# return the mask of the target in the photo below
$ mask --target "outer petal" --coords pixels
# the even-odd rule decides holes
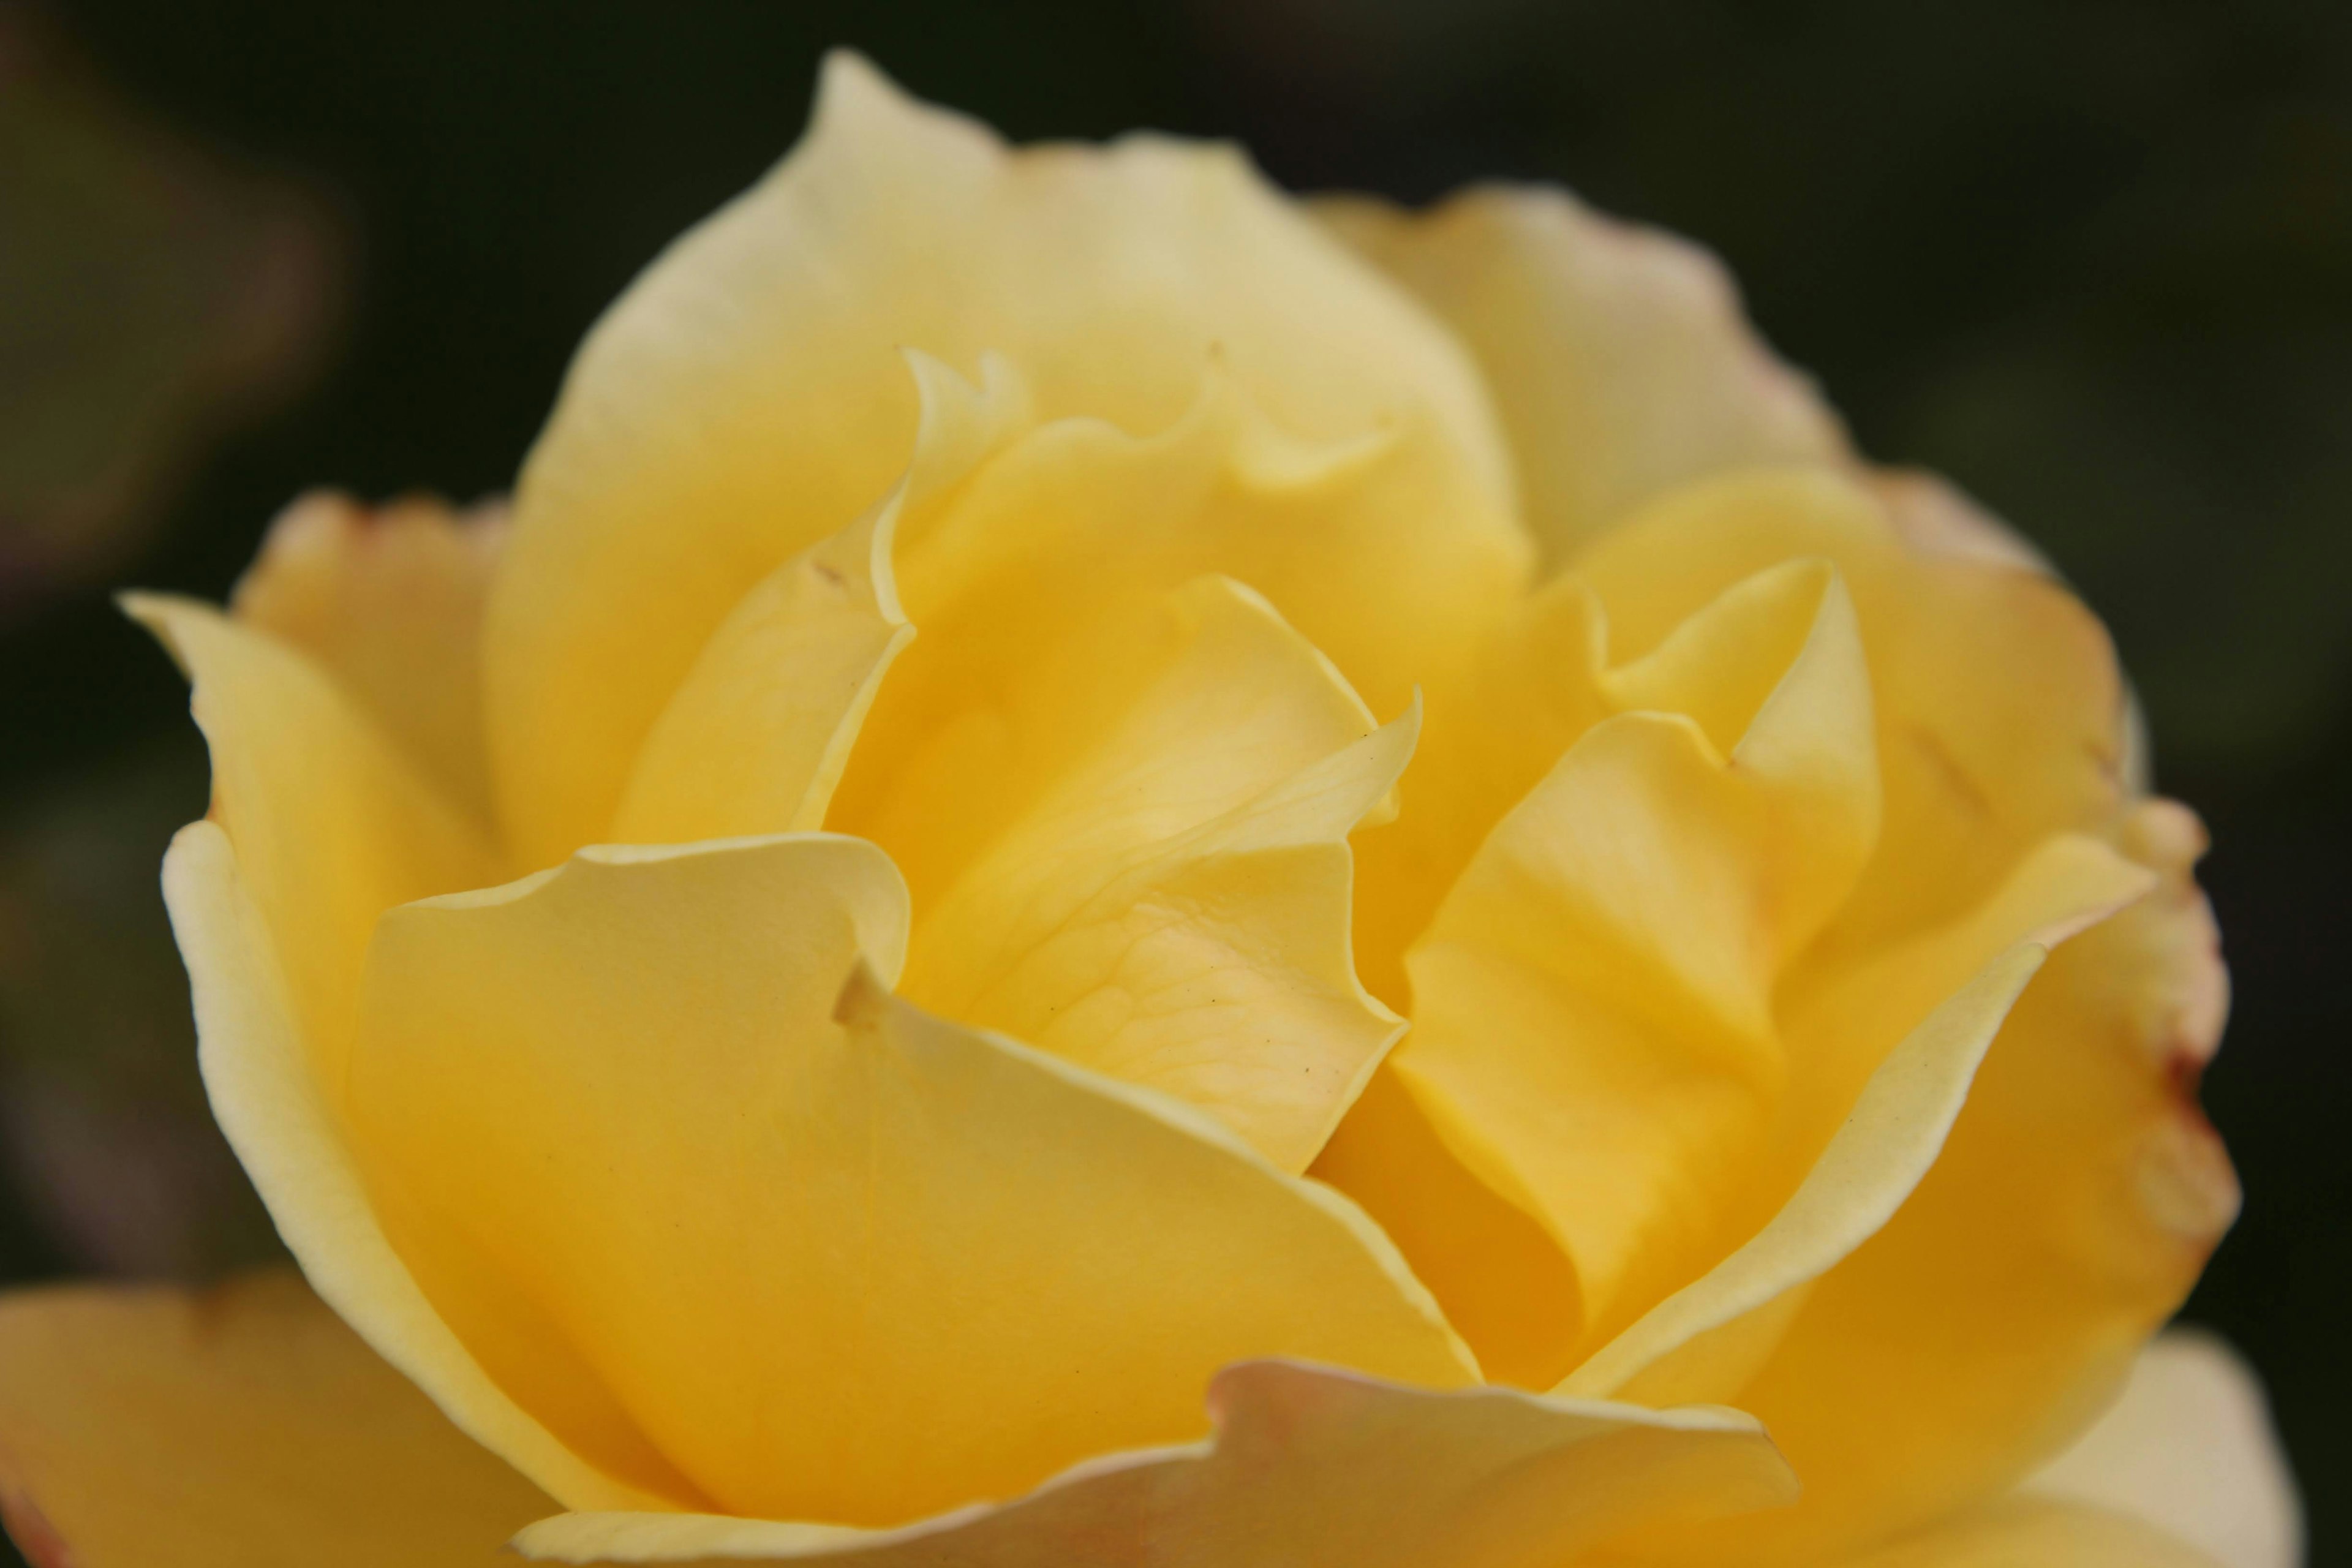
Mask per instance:
[[[839,54],[828,62],[808,139],[770,178],[671,248],[591,333],[519,487],[515,562],[493,605],[487,668],[499,783],[510,816],[542,859],[599,831],[636,746],[712,628],[756,581],[804,546],[842,528],[886,490],[907,453],[917,414],[893,349],[911,343],[968,371],[984,351],[1002,350],[1033,379],[1043,417],[1085,415],[1152,431],[1183,413],[1213,344],[1279,426],[1308,439],[1352,439],[1394,414],[1423,413],[1441,428],[1449,460],[1498,509],[1509,506],[1510,472],[1475,370],[1444,328],[1280,197],[1233,150],[1137,136],[1101,151],[1056,146],[1012,154],[981,126],[905,100],[862,61]]]
[[[1839,424],[1804,378],[1776,361],[1743,319],[1731,279],[1713,256],[1677,237],[1603,216],[1560,189],[1487,186],[1459,195],[1427,214],[1408,214],[1360,197],[1323,201],[1318,211],[1340,236],[1409,287],[1467,342],[1493,388],[1517,459],[1526,510],[1550,563],[1559,563],[1592,535],[1670,488],[1724,470],[1769,461],[1842,458],[1846,447]]]
[[[1100,1071],[1169,1092],[1219,1115],[1279,1166],[1303,1171],[1403,1024],[1358,984],[1349,954],[1350,829],[1386,799],[1410,755],[1416,726],[1410,718],[1382,731],[1325,659],[1255,595],[1224,579],[1207,579],[1174,597],[1183,649],[1109,732],[952,887],[918,927],[906,988],[909,998],[945,1016],[1007,1032]]]
[[[1837,1568],[2224,1568],[2215,1559],[2138,1520],[2092,1506],[2020,1498],[2007,1500],[1865,1552],[1826,1561]]]
[[[1491,1389],[1444,1395],[1287,1362],[1255,1362],[1226,1368],[1210,1387],[1214,1438],[1176,1448],[1116,1455],[1081,1466],[1017,1500],[883,1532],[720,1518],[573,1514],[532,1526],[517,1542],[526,1556],[568,1562],[786,1561],[908,1568],[950,1561],[968,1568],[1025,1568],[1081,1562],[1092,1568],[1289,1568],[1322,1563],[1359,1568],[1493,1568],[1563,1563],[1645,1526],[1772,1505],[1793,1496],[1794,1482],[1753,1423],[1730,1411],[1647,1412],[1626,1406],[1569,1404]]]
[[[1447,1143],[1481,1178],[1540,1218],[1575,1262],[1593,1344],[1697,1270],[1732,1174],[1759,1147],[1785,1069],[1769,1003],[1778,971],[1823,919],[1869,852],[1876,809],[1870,702],[1850,605],[1828,572],[1801,565],[1731,593],[1644,663],[1612,673],[1612,686],[1699,711],[1736,743],[1726,759],[1697,720],[1634,711],[1602,722],[1495,829],[1410,957],[1416,1027],[1394,1059]],[[1776,652],[1784,675],[1756,682],[1752,664]],[[1580,1331],[1564,1321],[1563,1357]]]
[[[1740,1550],[1790,1557],[1905,1526],[2006,1487],[2064,1444],[2105,1405],[2148,1333],[2173,1311],[2235,1211],[2238,1191],[2225,1155],[2187,1092],[2221,1028],[2224,988],[2209,916],[2189,874],[2200,838],[2182,808],[2160,802],[2143,805],[2123,832],[2124,847],[2159,874],[2157,890],[2061,947],[2005,1024],[1936,1163],[1892,1221],[1817,1283],[1777,1350],[1738,1399],[1765,1420],[1809,1482],[1803,1507],[1740,1538]],[[1920,1412],[1918,1420],[1887,1420],[1888,1409]]]
[[[2030,1490],[2106,1507],[2155,1523],[2203,1549],[2226,1568],[2299,1568],[2305,1558],[2300,1501],[2254,1373],[2226,1343],[2198,1329],[2175,1329],[2159,1337],[2142,1352],[2121,1394],[2097,1424],[2030,1481]]]
[[[506,536],[505,508],[493,502],[458,512],[430,498],[409,498],[373,510],[338,493],[320,491],[299,498],[274,521],[256,563],[238,582],[231,605],[236,617],[300,647],[337,677],[415,763],[469,814],[485,823],[493,819],[481,700],[480,633],[486,601]]]
[[[0,1514],[36,1568],[312,1568],[328,1562],[352,1568],[491,1568],[508,1534],[549,1506],[542,1493],[452,1427],[408,1382],[376,1358],[290,1274],[267,1274],[198,1293],[172,1289],[48,1289],[0,1299]]]
[[[337,1079],[369,933],[383,910],[407,900],[496,879],[496,855],[480,826],[452,805],[404,759],[346,691],[311,659],[273,637],[236,624],[192,601],[131,595],[124,605],[165,643],[195,686],[192,707],[211,747],[214,774],[212,816],[236,845],[242,877],[268,922],[312,1059],[326,1083]]]
[[[420,1289],[407,1262],[393,1248],[350,1149],[344,1126],[314,1068],[268,924],[248,889],[236,851],[218,825],[202,821],[181,831],[166,858],[163,880],[176,937],[192,978],[201,1066],[215,1114],[284,1238],[320,1295],[384,1357],[425,1389],[460,1426],[567,1503],[583,1507],[659,1507],[690,1492],[625,1483],[557,1437],[490,1378]],[[608,1460],[627,1460],[632,1450],[626,1419],[606,1419],[605,1427],[620,1434],[603,1446]]]
[[[1379,1232],[1328,1189],[1284,1177],[1199,1113],[1010,1042],[936,1021],[888,998],[860,965],[897,968],[906,904],[887,859],[856,840],[804,836],[670,850],[597,850],[511,888],[407,907],[387,920],[374,953],[352,1096],[355,1118],[432,1239],[474,1249],[596,1372],[669,1458],[726,1512],[892,1525],[975,1499],[1013,1495],[1093,1453],[1197,1434],[1199,1388],[1219,1364],[1256,1354],[1297,1354],[1439,1386],[1473,1380],[1475,1369]]]

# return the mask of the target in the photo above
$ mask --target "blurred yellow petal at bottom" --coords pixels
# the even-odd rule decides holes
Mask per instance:
[[[1652,1526],[1778,1505],[1793,1496],[1796,1482],[1755,1423],[1733,1411],[1663,1411],[1549,1400],[1494,1388],[1441,1394],[1291,1362],[1256,1361],[1226,1368],[1209,1388],[1215,1436],[1193,1444],[1102,1457],[1000,1507],[970,1509],[889,1531],[705,1516],[572,1513],[532,1525],[515,1542],[526,1557],[563,1562],[781,1561],[873,1568],[1038,1568],[1046,1564],[1114,1568],[1290,1568],[1307,1563],[1368,1568],[1552,1568]]]
[[[252,1275],[208,1290],[74,1287],[31,1290],[0,1300],[0,1513],[34,1568],[495,1568],[508,1536],[550,1506],[544,1494],[450,1424],[413,1385],[381,1361],[289,1272]]]

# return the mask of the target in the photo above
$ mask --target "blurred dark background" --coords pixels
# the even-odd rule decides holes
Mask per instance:
[[[1289,186],[1357,186],[1420,201],[1481,174],[1560,180],[1607,207],[1698,236],[1729,259],[1769,336],[1820,375],[1874,456],[1945,469],[2036,539],[2111,623],[2151,715],[2162,785],[2204,812],[2217,844],[2205,870],[2236,976],[2237,1013],[2206,1095],[2244,1176],[2247,1210],[2190,1305],[2262,1367],[2307,1491],[2315,1564],[2352,1562],[2352,1504],[2329,1483],[2352,1463],[2352,1321],[2338,1219],[2352,1194],[2352,7],[2326,0],[2066,5],[2033,0],[1777,5],[1665,0],[1193,0],[1160,5],[914,0],[858,5],[445,0],[373,7],[216,0],[0,1],[0,1283],[75,1272],[197,1273],[268,1253],[273,1238],[201,1109],[183,979],[154,887],[169,831],[203,809],[205,771],[177,677],[106,601],[125,582],[223,595],[276,508],[309,484],[474,497],[506,486],[583,327],[659,245],[756,176],[798,133],[820,49],[854,42],[920,93],[970,110],[1017,137],[1108,134],[1137,124],[1241,139]]]

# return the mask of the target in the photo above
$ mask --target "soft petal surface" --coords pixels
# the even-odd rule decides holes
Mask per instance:
[[[2305,1558],[2300,1501],[2255,1373],[2227,1344],[2202,1330],[2176,1328],[2158,1337],[2141,1353],[2120,1395],[2095,1426],[2029,1483],[2036,1493],[2099,1505],[2154,1522],[2177,1537],[2201,1548],[2226,1568],[2299,1568]]]
[[[1400,415],[1432,420],[1449,463],[1497,509],[1510,505],[1511,468],[1476,370],[1445,328],[1273,190],[1234,150],[1137,135],[1101,150],[1056,145],[1013,153],[975,122],[911,103],[854,56],[828,61],[808,138],[769,178],[671,247],[591,332],[519,485],[512,560],[492,605],[486,663],[497,774],[509,816],[539,864],[594,836],[609,815],[634,752],[711,631],[752,584],[803,547],[843,528],[884,493],[905,461],[919,412],[895,347],[907,343],[969,373],[986,351],[1001,351],[1031,379],[1040,418],[1084,416],[1142,433],[1166,428],[1185,412],[1213,349],[1278,426],[1308,440],[1351,439]]]
[[[819,828],[854,740],[890,662],[914,636],[898,603],[890,556],[900,495],[897,493],[843,532],[809,547],[753,589],[720,626],[667,705],[635,763],[609,837],[619,842],[659,844]]]
[[[1835,1568],[2227,1568],[2219,1560],[2140,1520],[2089,1505],[2017,1498],[1999,1502],[1861,1553],[1834,1559]]]
[[[2107,832],[2121,811],[2124,697],[2110,643],[2095,616],[2054,581],[2011,564],[1921,555],[1902,542],[1883,503],[1862,481],[1822,468],[1748,472],[1685,487],[1591,544],[1571,564],[1605,608],[1612,653],[1629,658],[1654,647],[1727,589],[1792,557],[1819,556],[1834,563],[1854,605],[1880,718],[1876,747],[1885,804],[1877,852],[1810,963],[1831,972],[1872,948],[1954,919],[1981,902],[2027,853],[2056,831]]]
[[[1359,197],[1324,200],[1318,211],[1339,235],[1404,283],[1464,338],[1491,384],[1517,462],[1526,512],[1550,562],[1562,562],[1585,540],[1678,483],[1764,462],[1843,458],[1843,429],[1804,377],[1775,360],[1745,321],[1729,275],[1712,255],[1678,237],[1597,214],[1563,190],[1537,187],[1479,187],[1417,215]]]
[[[322,1081],[316,1071],[268,923],[247,885],[237,853],[220,826],[207,820],[181,830],[165,859],[163,885],[176,937],[191,975],[201,1068],[214,1113],[285,1240],[322,1297],[387,1360],[415,1381],[459,1426],[572,1507],[648,1507],[672,1502],[658,1490],[623,1482],[553,1435],[494,1382],[422,1291],[409,1265],[392,1247],[329,1092],[342,1080]]]
[[[897,1524],[979,1499],[1013,1496],[1091,1454],[1198,1435],[1200,1390],[1218,1365],[1255,1355],[1297,1355],[1440,1387],[1475,1379],[1475,1368],[1381,1234],[1328,1188],[1286,1177],[1200,1112],[1007,1040],[933,1019],[887,995],[905,947],[906,894],[886,858],[869,844],[820,834],[667,849],[600,849],[510,887],[408,906],[386,919],[373,956],[351,1094],[354,1118],[430,1246],[469,1251],[514,1298],[534,1305],[675,1465],[724,1512],[873,1525]],[[458,1323],[504,1371],[499,1322],[467,1313]]]
[[[2011,1485],[2082,1430],[2107,1403],[2147,1335],[2174,1310],[2236,1211],[2239,1192],[2226,1156],[2189,1092],[2218,1038],[2227,997],[2210,915],[2189,873],[2202,841],[2192,816],[2168,802],[2140,805],[2118,834],[2121,848],[2155,874],[2155,890],[2061,946],[2020,1000],[1987,1057],[1936,1163],[1889,1223],[1815,1285],[1775,1352],[1737,1401],[1760,1415],[1809,1482],[1802,1506],[1739,1537],[1740,1548],[1779,1558],[1905,1526]]]
[[[961,878],[917,927],[906,987],[909,998],[947,1016],[1003,1031],[1110,1075],[1170,1092],[1215,1113],[1285,1169],[1304,1170],[1402,1024],[1357,984],[1349,952],[1350,829],[1386,800],[1410,756],[1415,727],[1410,720],[1382,730],[1324,658],[1255,595],[1226,579],[1204,579],[1169,606],[1181,651],[1107,734]]]
[[[1409,957],[1416,1027],[1393,1059],[1442,1136],[1474,1173],[1538,1216],[1577,1266],[1585,1322],[1562,1325],[1566,1350],[1588,1331],[1601,1340],[1705,1264],[1696,1250],[1715,1236],[1721,1194],[1759,1142],[1786,1069],[1769,1004],[1777,973],[1827,916],[1872,848],[1876,812],[1871,705],[1850,603],[1826,569],[1802,564],[1743,584],[1643,662],[1610,673],[1624,698],[1666,708],[1626,712],[1595,726],[1488,837]],[[1757,658],[1777,653],[1778,679],[1754,679]]]
[[[376,1357],[290,1273],[268,1273],[196,1292],[170,1289],[50,1288],[0,1299],[0,1515],[36,1568],[317,1568],[327,1562],[350,1568],[493,1568],[508,1535],[548,1509],[548,1499],[504,1463],[463,1436],[407,1381]]]
[[[192,601],[132,595],[124,605],[164,643],[193,682],[193,710],[210,748],[214,775],[211,816],[235,846],[241,879],[268,924],[301,1029],[323,1083],[338,1079],[368,938],[381,911],[397,902],[497,879],[498,858],[482,825],[456,806],[404,757],[349,690],[299,648]]]
[[[572,1514],[532,1526],[517,1542],[526,1556],[568,1562],[785,1561],[905,1568],[951,1562],[965,1568],[1024,1568],[1080,1562],[1097,1568],[1551,1568],[1646,1527],[1770,1506],[1792,1496],[1794,1482],[1753,1423],[1731,1411],[1658,1411],[1538,1399],[1498,1389],[1444,1395],[1289,1362],[1253,1362],[1226,1368],[1210,1387],[1214,1438],[1174,1448],[1112,1456],[1082,1466],[1020,1500],[884,1532],[707,1517]]]
[[[493,818],[479,675],[481,627],[490,584],[507,536],[505,507],[494,501],[459,511],[428,497],[411,497],[372,509],[333,491],[301,496],[273,522],[257,559],[238,582],[231,601],[235,616],[301,647],[338,679],[411,759],[467,812],[486,823]]]

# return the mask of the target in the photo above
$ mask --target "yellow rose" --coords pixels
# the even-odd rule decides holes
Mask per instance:
[[[2132,1369],[2236,1210],[2234,1177],[2192,1097],[2226,1005],[2190,814],[2145,795],[2104,632],[2010,537],[1932,480],[1873,474],[1803,383],[1768,358],[1707,258],[1538,191],[1475,191],[1427,215],[1281,198],[1234,151],[1152,138],[1018,152],[836,58],[803,146],[651,268],[589,336],[504,518],[310,498],[281,520],[227,616],[181,600],[132,601],[192,675],[215,795],[164,868],[217,1113],[305,1272],[201,1296],[57,1291],[0,1304],[0,1500],[42,1563],[490,1563],[503,1542],[552,1561],[1157,1565],[2150,1563],[2284,1561],[2294,1525],[2253,1392],[2222,1350],[2175,1340]],[[2022,1489],[2130,1381],[2125,1413]]]

